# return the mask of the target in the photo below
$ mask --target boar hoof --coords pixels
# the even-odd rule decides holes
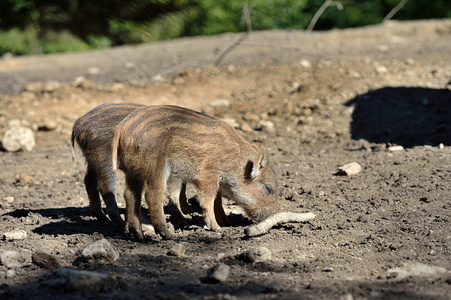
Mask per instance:
[[[133,238],[135,238],[140,241],[144,241],[144,235],[142,231],[142,230],[139,229],[134,227],[128,226],[128,224],[127,224],[125,229],[125,233],[129,236]]]
[[[103,213],[101,214],[96,214],[95,216],[98,221],[104,222],[108,222],[110,221]]]
[[[121,215],[117,212],[113,212],[109,214],[109,216],[112,222],[116,223],[117,224],[123,224],[124,222],[120,216]]]

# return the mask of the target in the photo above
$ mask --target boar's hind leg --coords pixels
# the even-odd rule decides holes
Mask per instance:
[[[90,203],[89,206],[91,214],[99,220],[104,221],[108,220],[102,210],[101,206],[101,202],[98,189],[97,188],[97,174],[93,169],[88,166],[87,172],[85,176],[84,181],[89,200]]]
[[[99,177],[98,184],[99,185],[98,189],[101,194],[106,206],[106,211],[110,219],[114,222],[118,224],[122,224],[123,222],[121,218],[119,213],[119,209],[116,202],[115,191],[115,183],[116,179],[115,175],[110,173],[106,173],[111,175]]]
[[[129,234],[135,237],[139,240],[144,240],[144,236],[142,231],[141,218],[141,202],[142,184],[137,181],[135,181],[131,178],[127,178],[126,183],[124,194],[124,197],[126,204],[127,217],[125,230],[127,234]]]

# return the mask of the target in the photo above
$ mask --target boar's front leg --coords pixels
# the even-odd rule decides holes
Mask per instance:
[[[153,174],[148,176],[146,183],[146,187],[145,198],[149,208],[150,217],[156,233],[161,235],[163,239],[172,239],[172,233],[168,230],[163,208],[163,204],[165,200],[166,184],[167,178],[163,177],[165,173],[163,168],[157,168]]]
[[[142,231],[141,218],[141,203],[142,185],[137,179],[136,181],[128,177],[126,180],[126,184],[124,193],[124,197],[126,204],[127,218],[125,230],[127,234],[129,234],[141,241],[145,239]]]
[[[211,178],[214,178],[214,176],[210,176],[210,174],[206,174],[205,179],[198,179],[195,183],[197,186],[200,193],[200,198],[199,203],[202,209],[202,212],[205,223],[206,228],[210,229],[213,231],[218,231],[220,228],[216,220],[215,213],[215,200],[217,196],[218,192],[218,184],[211,181]]]

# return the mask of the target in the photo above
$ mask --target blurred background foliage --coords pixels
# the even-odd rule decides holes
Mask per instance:
[[[186,36],[209,35],[231,32],[239,32],[248,30],[247,25],[251,24],[253,30],[284,29],[306,29],[317,11],[325,1],[321,0],[127,0],[0,0],[0,55],[7,53],[21,55],[89,50],[127,44],[134,44],[169,39]],[[362,26],[381,23],[386,15],[403,0],[344,0],[331,2],[339,5],[329,6],[320,17],[313,30],[322,30]],[[394,20],[409,20],[451,17],[451,6],[447,0],[410,0],[393,16]],[[251,14],[247,24],[243,17],[244,7]]]

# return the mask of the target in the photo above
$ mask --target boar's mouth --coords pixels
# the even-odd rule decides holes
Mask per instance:
[[[273,210],[267,209],[269,208],[262,207],[254,214],[252,219],[257,223],[261,222],[262,221],[271,215],[275,213],[275,211]]]

